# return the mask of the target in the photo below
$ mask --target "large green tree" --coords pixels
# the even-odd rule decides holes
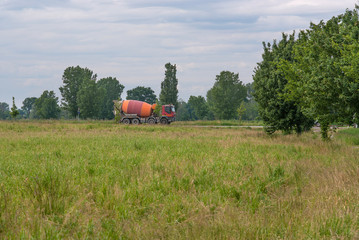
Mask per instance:
[[[72,67],[74,66],[66,68],[62,77],[63,82],[63,86],[59,87],[62,97],[62,104],[66,110],[68,110],[73,117],[77,117],[78,107],[78,101],[77,97],[80,90],[84,81],[88,82],[90,80],[96,81],[97,75],[87,68],[81,68],[80,66]]]
[[[181,99],[178,102],[178,106],[176,110],[176,121],[187,121],[191,120],[190,118],[190,114],[188,110],[188,104],[186,102]]]
[[[328,133],[329,125],[336,121],[343,121],[349,123],[353,122],[353,117],[358,116],[359,112],[359,78],[358,73],[359,69],[358,65],[359,49],[359,35],[358,6],[353,10],[348,10],[343,14],[333,18],[326,22],[322,21],[318,24],[311,24],[309,30],[300,32],[297,43],[294,48],[295,62],[283,61],[281,66],[289,81],[287,87],[288,90],[287,99],[298,99],[301,106],[318,120],[321,125],[322,138],[328,138]]]
[[[102,119],[112,119],[114,118],[113,109],[113,100],[117,100],[121,98],[121,95],[123,91],[124,87],[116,78],[108,77],[107,78],[103,78],[98,81],[97,84],[98,88],[103,89],[98,91],[102,92],[101,91],[105,94],[103,94],[102,103],[100,107],[100,116],[98,116]]]
[[[4,102],[0,102],[0,119],[5,120],[5,119],[9,119],[10,117],[9,105],[8,104]]]
[[[150,104],[152,104],[156,103],[157,99],[157,98],[154,92],[150,87],[139,86],[127,91],[127,95],[126,99],[129,100],[137,100],[146,102]]]
[[[240,105],[242,101],[246,98],[246,89],[242,82],[239,79],[239,75],[229,71],[222,71],[216,78],[214,85],[207,93],[207,101],[210,109],[213,113],[216,119],[234,119],[237,114],[237,109]]]
[[[201,96],[190,96],[189,100],[188,101],[189,108],[192,110],[193,120],[201,120],[205,119],[209,111],[207,103],[205,98]]]
[[[31,111],[33,110],[34,104],[37,98],[35,97],[27,97],[23,102],[23,106],[20,108],[23,110],[25,118],[29,118],[30,116]]]
[[[98,118],[100,117],[102,102],[103,104],[104,95],[106,94],[106,90],[103,88],[99,88],[97,85],[96,81],[93,79],[85,79],[81,87],[77,94],[78,109],[80,110],[80,117],[85,119],[90,118]]]
[[[52,91],[45,90],[39,98],[35,100],[34,106],[36,110],[36,114],[38,118],[45,119],[54,119],[58,118],[60,111],[60,109],[58,105],[58,97],[56,97],[54,92]]]
[[[290,62],[293,60],[293,55],[292,50],[295,43],[295,38],[294,33],[289,36],[285,34],[282,35],[282,39],[278,44],[275,40],[272,45],[263,43],[264,51],[262,55],[262,62],[259,63],[254,72],[254,86],[255,92],[253,93],[258,104],[259,113],[265,125],[266,132],[270,134],[278,130],[281,130],[286,133],[290,133],[294,130],[298,133],[300,133],[311,128],[313,124],[313,120],[304,115],[301,108],[295,99],[289,100],[285,99],[286,87],[288,81],[283,72],[278,68],[278,64],[283,60]]]
[[[178,88],[177,90],[178,80],[176,74],[177,70],[176,69],[176,65],[172,65],[171,63],[167,63],[164,68],[166,68],[164,81],[161,84],[161,94],[160,92],[159,99],[161,104],[174,104],[177,108],[178,96]]]

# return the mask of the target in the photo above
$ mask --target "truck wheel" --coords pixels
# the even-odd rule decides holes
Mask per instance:
[[[168,122],[166,118],[162,118],[160,121],[161,124],[163,125],[168,124]]]
[[[123,119],[122,123],[127,125],[131,123],[130,119],[124,118],[126,119]]]
[[[132,119],[132,124],[137,125],[140,123],[139,119],[135,118],[136,119]]]
[[[151,118],[148,120],[148,124],[152,125],[156,123],[155,119]]]

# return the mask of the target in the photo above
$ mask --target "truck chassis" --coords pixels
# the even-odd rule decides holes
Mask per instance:
[[[175,120],[174,118],[170,118],[165,116],[159,117],[152,116],[145,118],[141,118],[136,114],[124,114],[123,112],[121,119],[120,118],[120,123],[127,124],[132,124],[136,125],[144,123],[152,124],[156,124],[159,123],[165,125],[165,124],[169,124]]]

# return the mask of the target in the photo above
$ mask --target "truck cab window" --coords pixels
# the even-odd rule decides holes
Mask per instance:
[[[171,113],[171,107],[169,106],[165,106],[165,112],[169,114]]]

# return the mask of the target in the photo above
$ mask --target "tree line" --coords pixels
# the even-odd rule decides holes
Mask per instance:
[[[61,104],[53,91],[45,90],[40,97],[29,97],[24,100],[21,109],[17,109],[13,100],[13,107],[9,111],[9,105],[5,103],[0,103],[0,119],[10,119],[10,114],[13,113],[13,117],[31,119],[55,119],[60,118],[69,119],[73,118],[92,119],[113,119],[113,100],[119,100],[125,87],[116,78],[108,77],[97,80],[97,74],[94,74],[92,70],[78,66],[74,67],[72,66],[65,69],[62,78],[63,85],[59,88],[62,97]],[[161,104],[174,104],[177,110],[177,120],[183,121],[194,120],[231,119],[240,119],[252,120],[258,117],[256,108],[256,104],[253,97],[253,84],[244,85],[239,79],[239,75],[228,71],[223,71],[216,77],[214,85],[207,93],[206,98],[202,96],[190,96],[188,103],[178,98],[178,83],[176,66],[168,62],[165,66],[165,75],[164,79],[161,83],[161,91],[158,99],[151,87],[139,86],[127,91],[127,99],[144,101],[148,103],[152,104],[157,102]],[[16,114],[14,110],[18,111]]]
[[[320,123],[322,138],[327,139],[330,125],[334,123],[343,123],[348,124],[359,123],[359,26],[358,13],[359,7],[355,6],[355,10],[348,10],[343,14],[333,17],[327,22],[322,21],[318,24],[311,23],[309,29],[300,31],[297,37],[293,34],[283,34],[281,41],[274,40],[273,44],[263,43],[264,52],[262,56],[262,60],[257,66],[254,72],[254,97],[258,104],[259,113],[265,124],[265,130],[270,134],[278,130],[288,133],[293,131],[300,133],[311,128],[314,122]]]

